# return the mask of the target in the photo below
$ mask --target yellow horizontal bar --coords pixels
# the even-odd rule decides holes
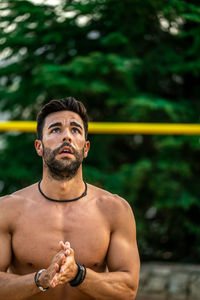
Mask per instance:
[[[200,124],[185,124],[157,123],[90,123],[89,126],[89,132],[91,133],[95,133],[118,134],[151,134],[149,135],[155,134],[168,135],[172,134],[179,135],[200,135]]]
[[[36,122],[34,121],[8,121],[4,122],[0,122],[0,131],[12,131],[29,132],[36,132]]]
[[[113,123],[109,122],[105,123],[101,122],[89,122],[89,133],[96,134],[147,134],[154,135],[152,134],[167,135],[200,135],[200,124],[182,124],[178,123],[174,124],[170,123]],[[10,121],[8,122],[0,122],[0,131],[10,131],[31,132],[36,132],[36,121]]]

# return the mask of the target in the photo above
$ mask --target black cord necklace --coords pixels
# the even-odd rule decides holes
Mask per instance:
[[[70,202],[78,200],[81,198],[85,197],[87,194],[87,186],[86,182],[84,182],[85,186],[85,190],[84,191],[81,195],[81,196],[78,197],[73,199],[65,200],[57,200],[49,197],[45,195],[42,191],[40,186],[41,182],[41,179],[38,183],[38,189],[39,191],[42,195],[44,197],[48,200],[56,202]]]

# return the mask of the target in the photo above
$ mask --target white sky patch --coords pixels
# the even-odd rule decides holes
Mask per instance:
[[[94,30],[90,31],[87,35],[88,39],[94,40],[99,38],[100,36],[100,32],[96,30]]]
[[[28,47],[23,47],[19,50],[19,54],[22,56],[26,54],[28,49],[26,48]]]
[[[4,22],[0,22],[0,28],[4,28],[8,26],[9,24],[9,22],[7,21],[2,21]]]
[[[0,41],[0,45],[4,44],[6,42],[6,38],[4,37],[5,38],[1,38]]]
[[[35,4],[46,4],[54,6],[59,5],[60,5],[62,1],[60,0],[27,0]]]
[[[14,21],[18,23],[18,22],[22,22],[29,18],[30,17],[30,13],[25,13],[27,14],[21,15],[16,17]]]
[[[4,17],[8,16],[10,14],[11,10],[7,9],[3,10],[0,12],[0,14],[3,18]]]
[[[8,7],[7,3],[0,3],[0,9],[4,9]]]
[[[164,31],[168,32],[173,35],[177,35],[180,31],[180,25],[181,27],[184,23],[184,19],[179,17],[178,17],[171,22],[170,22],[161,14],[158,15],[158,16],[160,24],[161,29]]]
[[[10,59],[1,61],[1,58],[0,61],[0,67],[5,67],[9,65],[19,61],[19,58],[16,56],[14,56]]]
[[[160,24],[162,29],[164,30],[168,29],[170,25],[168,21],[168,20],[163,17],[161,17],[159,18]]]
[[[14,92],[18,90],[21,80],[21,77],[20,76],[16,76],[12,84],[9,88],[8,90],[11,92]]]
[[[22,58],[27,52],[27,48],[25,47],[20,48],[18,52],[18,54],[12,55],[13,51],[10,47],[5,47],[0,53],[0,67],[5,67],[13,63],[19,62]],[[5,77],[0,77],[0,84],[4,85],[4,82]],[[1,81],[2,79],[3,81]]]
[[[9,57],[12,53],[13,52],[11,48],[10,47],[6,47],[3,51],[0,52],[0,60],[3,60]]]
[[[38,23],[36,22],[31,22],[33,23],[30,23],[26,26],[30,29],[35,29],[37,27]]]
[[[63,22],[67,19],[74,18],[77,14],[79,12],[75,11],[68,11],[66,12],[59,9],[61,8],[56,8],[58,9],[55,9],[58,16],[57,21],[59,22]]]
[[[142,144],[143,140],[143,136],[138,134],[137,134],[133,136],[133,140],[135,144]]]
[[[88,16],[79,16],[76,18],[76,22],[79,27],[83,27],[89,22],[91,18]]]
[[[145,216],[146,216],[147,219],[151,219],[155,217],[157,212],[157,208],[155,207],[150,207],[146,212]]]
[[[178,28],[174,27],[171,27],[169,30],[172,35],[175,35],[179,33],[179,32]]]
[[[11,23],[13,24],[8,25],[10,26],[4,27],[3,31],[6,33],[9,33],[15,30],[17,26],[17,24],[15,23]]]
[[[9,112],[1,112],[0,115],[0,119],[1,121],[5,121],[9,120],[10,114]]]
[[[46,5],[50,5],[54,7],[55,7],[55,11],[57,15],[58,16],[57,21],[62,23],[63,22],[67,19],[74,18],[77,14],[79,12],[75,11],[64,11],[63,8],[63,1],[61,0],[27,0],[37,5],[43,4]],[[83,24],[85,24],[83,20],[78,20],[78,24],[80,27],[85,25]],[[81,2],[81,0],[77,1],[75,2]]]
[[[69,11],[67,12],[63,12],[63,15],[67,18],[71,18],[76,17],[74,16],[78,13],[75,11]]]

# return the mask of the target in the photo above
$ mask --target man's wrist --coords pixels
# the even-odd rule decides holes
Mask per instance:
[[[45,290],[49,289],[49,276],[47,274],[45,269],[42,269],[35,273],[35,274],[34,278],[36,286],[42,291],[47,291]]]
[[[86,275],[86,269],[85,265],[81,265],[78,263],[76,263],[78,269],[78,273],[77,271],[76,275],[73,280],[72,280],[68,283],[73,287],[80,285],[84,280]]]
[[[73,274],[71,281],[74,280],[78,273],[79,269],[77,264],[75,261],[74,265],[74,269]]]

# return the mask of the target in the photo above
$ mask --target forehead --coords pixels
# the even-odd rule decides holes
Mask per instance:
[[[48,115],[45,119],[44,128],[48,128],[52,123],[55,123],[59,122],[64,126],[68,125],[72,122],[74,121],[78,123],[84,127],[83,122],[81,118],[77,113],[70,111],[57,111],[59,112],[54,112]]]

